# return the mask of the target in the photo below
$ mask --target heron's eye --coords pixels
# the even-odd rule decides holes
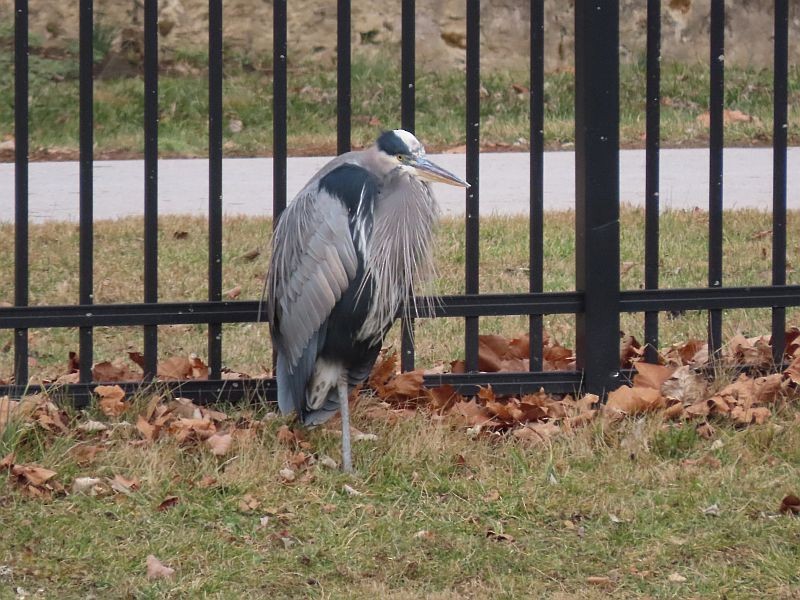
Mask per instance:
[[[395,156],[397,157],[395,158],[399,159],[397,160],[402,162],[403,158],[404,158],[402,154],[399,154]]]

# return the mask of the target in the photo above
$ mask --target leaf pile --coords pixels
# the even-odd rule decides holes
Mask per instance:
[[[543,392],[519,396],[497,396],[491,388],[482,388],[474,399],[461,396],[450,384],[430,389],[423,386],[424,370],[399,373],[397,353],[385,352],[375,366],[368,382],[382,404],[368,409],[368,415],[374,418],[396,419],[413,410],[424,409],[436,418],[448,420],[476,434],[483,431],[510,432],[517,438],[540,443],[559,433],[568,432],[600,417],[609,422],[644,413],[656,413],[669,420],[699,421],[700,428],[710,419],[725,418],[740,426],[763,423],[771,416],[774,404],[797,395],[797,388],[800,383],[800,330],[794,328],[786,333],[787,360],[791,365],[783,372],[759,376],[742,373],[731,383],[715,391],[703,369],[708,365],[708,345],[698,339],[674,345],[660,354],[661,364],[643,363],[644,348],[633,336],[620,334],[620,367],[635,369],[632,385],[622,386],[608,395],[607,404],[600,404],[598,396],[589,394],[577,399],[570,395],[556,396]],[[527,335],[511,340],[495,334],[479,337],[479,370],[486,372],[520,372],[529,370],[529,339]],[[746,338],[738,334],[723,348],[719,364],[749,368],[755,372],[768,372],[772,367],[772,348],[769,336]],[[576,368],[574,353],[545,335],[543,350],[544,370]],[[452,364],[452,372],[464,372],[463,360]]]

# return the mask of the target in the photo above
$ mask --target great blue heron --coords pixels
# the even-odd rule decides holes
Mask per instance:
[[[399,310],[418,285],[433,278],[433,233],[439,210],[428,182],[437,181],[468,188],[467,182],[427,160],[422,144],[408,131],[398,130],[383,132],[373,146],[363,151],[345,153],[328,163],[306,185],[284,211],[274,232],[271,263],[266,283],[268,317],[277,360],[278,405],[283,414],[296,413],[305,425],[320,425],[340,410],[342,418],[342,462],[345,472],[352,472],[348,400],[349,392],[367,378],[377,358],[381,345]]]

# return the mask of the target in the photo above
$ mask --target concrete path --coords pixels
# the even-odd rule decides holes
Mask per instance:
[[[481,214],[527,214],[529,198],[529,157],[527,153],[488,153],[481,156]],[[772,203],[772,154],[770,149],[732,149],[724,151],[724,199],[726,208],[755,208],[770,211]],[[48,220],[78,221],[78,162],[30,163],[29,180],[31,221],[38,222]],[[705,208],[708,201],[708,151],[703,149],[662,150],[661,157],[660,197],[662,209]],[[143,214],[143,161],[97,161],[94,173],[95,219],[110,219]],[[225,214],[270,215],[272,202],[272,160],[267,158],[231,159],[223,162],[223,206]],[[164,159],[159,162],[159,209],[162,214],[208,214],[207,159]],[[574,152],[548,152],[544,160],[544,197],[546,210],[563,210],[575,208]],[[645,177],[645,154],[639,150],[626,150],[620,152],[620,197],[622,202],[640,206],[644,203]],[[290,199],[329,157],[289,158],[288,169],[288,194]],[[0,164],[0,222],[14,221],[14,164]],[[800,148],[790,148],[789,155],[788,206],[800,210]],[[436,193],[446,215],[463,215],[465,198],[463,189],[437,184]],[[465,156],[461,154],[431,155],[434,161],[462,177],[465,172]]]

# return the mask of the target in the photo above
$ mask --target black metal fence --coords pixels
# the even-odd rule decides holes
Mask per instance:
[[[647,359],[656,360],[659,312],[695,309],[709,310],[709,345],[712,355],[722,347],[722,308],[771,308],[774,362],[782,362],[786,307],[800,305],[800,286],[786,284],[787,79],[788,75],[788,0],[774,0],[774,178],[772,286],[738,288],[722,286],[723,183],[722,179],[725,1],[712,0],[710,18],[710,156],[708,288],[659,290],[659,214],[660,0],[647,0],[646,206],[645,290],[621,291],[619,255],[619,104],[618,3],[613,0],[577,0],[575,4],[576,152],[576,291],[559,293],[543,293],[544,0],[530,0],[530,286],[527,294],[479,294],[480,1],[466,0],[466,177],[472,186],[466,191],[466,295],[445,297],[420,317],[464,317],[466,373],[427,376],[428,385],[449,383],[468,393],[490,383],[499,393],[517,393],[542,387],[552,392],[570,392],[578,388],[601,394],[625,382],[630,374],[620,370],[618,356],[620,312],[644,312]],[[209,380],[168,383],[200,401],[237,398],[247,394],[275,395],[274,380],[222,381],[222,324],[256,321],[258,301],[222,301],[222,0],[209,0],[209,253],[207,302],[165,303],[158,302],[158,21],[157,0],[144,1],[144,178],[144,296],[141,304],[93,304],[93,161],[92,0],[80,0],[80,287],[78,304],[67,306],[28,306],[28,1],[15,0],[15,133],[16,137],[15,242],[15,307],[0,308],[0,328],[15,329],[14,385],[0,387],[0,395],[37,391],[38,386],[28,386],[28,328],[78,327],[80,332],[80,383],[64,388],[79,403],[87,400],[96,382],[92,382],[93,328],[100,326],[142,326],[144,330],[145,382],[155,378],[158,352],[157,325],[208,323]],[[478,373],[478,319],[490,315],[527,315],[530,319],[530,373]],[[277,217],[286,206],[287,113],[287,0],[274,0],[274,174],[273,214]],[[577,371],[543,372],[543,314],[577,314]],[[338,152],[350,150],[351,99],[350,76],[350,0],[338,0]],[[415,1],[402,1],[401,127],[415,130]],[[414,368],[413,322],[403,323],[402,367]]]

